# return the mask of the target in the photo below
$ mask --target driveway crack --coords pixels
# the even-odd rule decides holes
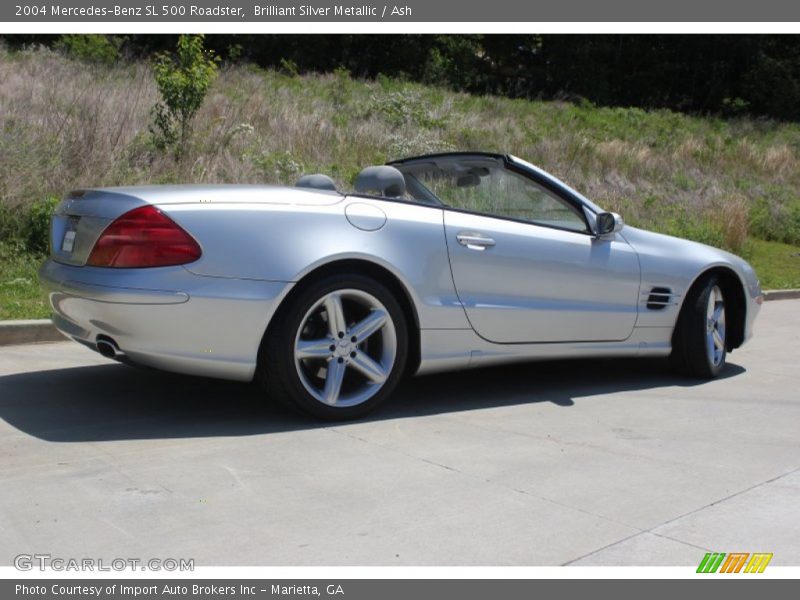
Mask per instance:
[[[640,535],[647,533],[708,552],[712,550],[663,534],[657,533],[654,530],[681,519],[689,516],[763,486],[774,482],[800,471],[800,466],[784,473],[758,483],[719,499],[713,501],[702,506],[686,512],[646,529],[641,530],[640,532],[623,538],[594,550],[562,564],[562,566],[566,566],[610,548]]]

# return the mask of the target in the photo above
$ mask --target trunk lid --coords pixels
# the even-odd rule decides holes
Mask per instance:
[[[55,261],[71,265],[81,266],[85,264],[99,236],[114,219],[134,208],[147,204],[144,200],[127,194],[104,190],[78,190],[69,193],[57,206],[51,223],[50,236],[51,256]]]
[[[85,265],[98,238],[108,225],[123,214],[138,207],[149,204],[162,207],[168,212],[168,206],[176,204],[236,204],[259,203],[294,205],[331,205],[342,201],[343,195],[334,191],[264,185],[228,185],[163,185],[86,189],[70,192],[56,208],[51,225],[50,236],[51,257],[57,262],[78,266]]]

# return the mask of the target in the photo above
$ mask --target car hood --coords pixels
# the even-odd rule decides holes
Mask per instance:
[[[621,232],[622,237],[636,250],[639,255],[649,260],[643,261],[643,267],[661,257],[666,258],[670,257],[679,259],[684,264],[688,263],[698,273],[715,266],[727,266],[735,270],[746,286],[750,288],[758,285],[758,279],[754,270],[750,264],[740,257],[727,251],[704,244],[676,237],[645,230],[626,225]]]

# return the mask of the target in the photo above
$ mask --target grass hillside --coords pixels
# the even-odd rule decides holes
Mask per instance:
[[[45,199],[61,196],[67,189],[84,186],[185,182],[293,183],[302,173],[323,172],[332,175],[346,190],[361,167],[412,154],[451,150],[508,151],[540,165],[608,209],[620,212],[627,222],[733,250],[753,261],[765,287],[800,287],[800,125],[763,120],[699,118],[664,110],[648,112],[633,108],[598,108],[591,105],[472,96],[390,79],[355,81],[347,73],[295,76],[243,66],[222,69],[196,119],[190,144],[179,160],[155,147],[149,129],[157,93],[149,65],[140,63],[106,66],[84,63],[44,49],[14,53],[0,50],[0,319],[47,315],[35,278],[36,238]]]

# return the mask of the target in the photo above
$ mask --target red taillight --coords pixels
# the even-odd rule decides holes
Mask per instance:
[[[185,264],[197,260],[202,254],[200,247],[192,237],[172,220],[154,206],[148,205],[130,211],[117,218],[103,232],[95,244],[87,261],[90,266],[125,268],[142,268]]]

